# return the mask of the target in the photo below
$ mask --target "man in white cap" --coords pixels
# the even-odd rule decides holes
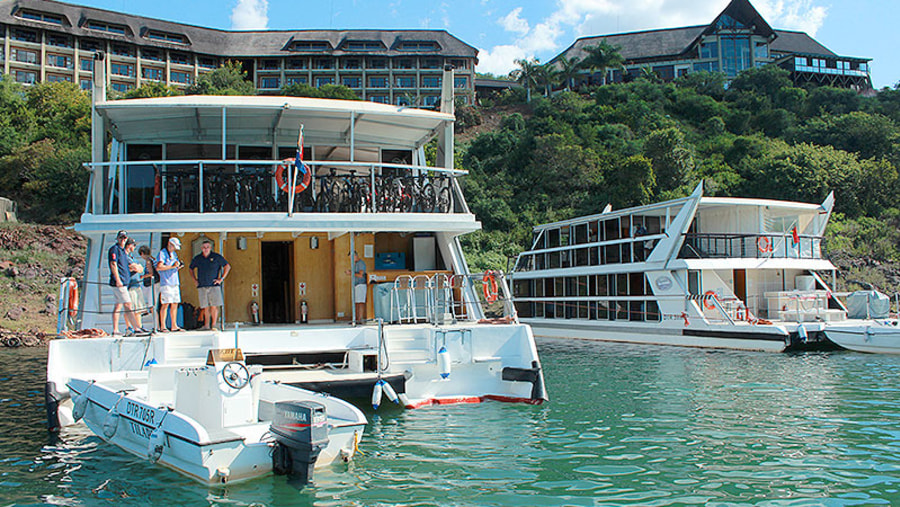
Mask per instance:
[[[182,247],[179,238],[173,237],[168,240],[167,247],[160,251],[156,259],[156,267],[160,277],[159,288],[160,306],[160,319],[159,328],[160,332],[170,331],[183,331],[177,325],[177,307],[181,301],[180,294],[180,282],[178,272],[184,265],[178,258],[176,251]],[[167,315],[171,310],[171,328],[167,329],[166,323]]]

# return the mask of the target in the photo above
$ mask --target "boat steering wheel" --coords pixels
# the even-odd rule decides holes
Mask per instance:
[[[250,375],[246,366],[239,362],[228,362],[223,368],[221,374],[226,385],[236,390],[240,390],[248,384],[250,379]]]

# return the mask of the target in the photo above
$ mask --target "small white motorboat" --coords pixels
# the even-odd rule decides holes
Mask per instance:
[[[827,327],[825,331],[826,337],[838,346],[854,351],[870,353],[877,353],[900,354],[900,326],[897,319],[875,320],[869,321],[864,325]]]
[[[72,415],[75,420],[82,419],[93,433],[128,452],[162,465],[208,485],[245,480],[272,472],[291,476],[289,481],[302,485],[310,479],[313,469],[340,460],[348,461],[354,454],[367,421],[356,407],[340,399],[283,384],[262,380],[260,365],[247,366],[239,349],[210,351],[207,364],[200,366],[173,366],[151,365],[147,371],[124,371],[92,379],[72,378],[67,384],[73,399]]]

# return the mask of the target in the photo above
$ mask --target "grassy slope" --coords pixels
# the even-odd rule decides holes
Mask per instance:
[[[0,223],[0,262],[5,266],[10,261],[14,267],[0,270],[0,328],[14,331],[45,332],[55,332],[56,326],[57,297],[60,278],[66,276],[82,277],[87,240],[78,234],[61,227],[19,223]],[[12,271],[18,272],[13,276]]]

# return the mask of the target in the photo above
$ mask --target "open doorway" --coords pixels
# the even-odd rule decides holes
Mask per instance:
[[[734,286],[734,293],[736,297],[742,301],[747,302],[746,287],[746,270],[742,269],[733,270]]]
[[[262,296],[262,319],[264,323],[286,323],[293,322],[292,281],[293,273],[293,242],[262,242],[261,254]]]

